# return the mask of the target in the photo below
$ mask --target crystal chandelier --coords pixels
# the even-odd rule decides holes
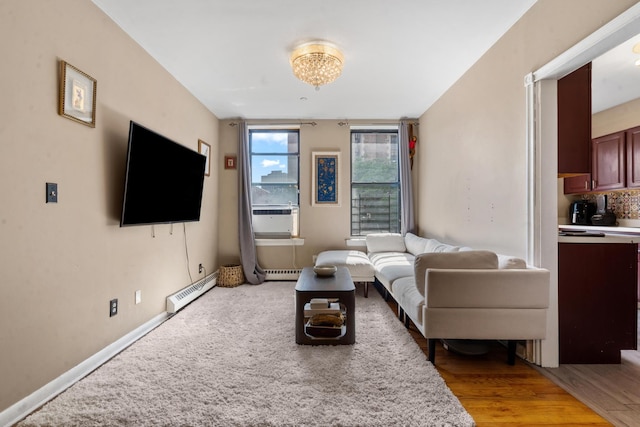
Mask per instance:
[[[292,53],[290,59],[291,66],[294,74],[297,78],[313,86],[319,91],[319,86],[330,83],[337,79],[341,74],[344,61],[344,56],[337,48],[329,44],[322,42],[312,42],[298,46]]]

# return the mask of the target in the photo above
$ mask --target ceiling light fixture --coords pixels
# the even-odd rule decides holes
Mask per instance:
[[[310,42],[299,46],[293,51],[290,58],[290,62],[294,75],[300,80],[313,86],[319,91],[319,86],[330,83],[337,79],[341,74],[344,61],[344,55],[334,46],[324,42]]]
[[[632,52],[636,54],[640,54],[640,42],[635,44],[634,45],[632,48]],[[635,65],[640,67],[640,59],[639,59],[635,61]]]

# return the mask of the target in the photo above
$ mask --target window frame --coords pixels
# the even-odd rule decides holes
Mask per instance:
[[[350,131],[350,136],[349,147],[351,156],[350,167],[350,234],[354,237],[363,237],[374,232],[400,232],[401,214],[401,197],[402,197],[400,177],[400,133],[399,126],[385,126],[381,127],[371,126],[366,127],[352,127]],[[354,134],[372,134],[391,134],[396,135],[397,141],[396,145],[397,151],[395,154],[397,168],[395,181],[374,182],[368,181],[354,181],[354,164],[357,159],[354,155]],[[354,196],[354,190],[368,187],[387,186],[392,189],[395,189],[395,197],[397,200],[393,205],[395,209],[392,212],[391,205],[391,195],[389,201],[389,220],[387,229],[380,229],[377,231],[368,231],[362,232],[362,228],[356,229],[354,219],[356,215],[360,215],[360,212],[354,212],[356,208]],[[393,214],[393,219],[390,214]]]
[[[264,187],[292,184],[295,186],[296,194],[296,200],[289,203],[256,203],[252,197],[251,203],[253,207],[281,207],[285,206],[300,207],[300,128],[277,128],[269,127],[253,126],[248,129],[249,147],[249,161],[252,193],[255,186],[266,186]],[[254,156],[271,156],[269,155],[281,157],[295,157],[296,161],[297,175],[295,183],[288,183],[284,182],[278,183],[260,182],[253,182]],[[254,148],[253,133],[276,133],[297,134],[297,152],[255,152]]]

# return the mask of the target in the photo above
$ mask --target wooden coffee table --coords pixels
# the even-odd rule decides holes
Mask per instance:
[[[295,296],[296,316],[295,320],[296,344],[326,345],[355,344],[355,287],[348,269],[344,267],[338,267],[337,272],[332,276],[324,277],[315,275],[312,267],[304,267],[295,287]],[[305,332],[304,305],[313,298],[337,299],[345,311],[345,318],[344,333],[336,337],[314,337]]]

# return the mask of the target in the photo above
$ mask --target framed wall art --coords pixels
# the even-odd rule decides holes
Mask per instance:
[[[312,152],[312,206],[332,206],[336,207],[340,205],[338,186],[338,176],[340,152]]]
[[[95,127],[96,93],[97,95],[97,81],[93,78],[65,61],[61,60],[60,65],[59,98],[59,114],[62,116],[91,127]]]
[[[234,155],[226,155],[224,158],[225,165],[225,169],[230,169],[235,170],[237,167],[237,157]]]
[[[206,157],[205,168],[205,176],[210,176],[210,154],[211,148],[209,144],[201,140],[198,140],[198,152]]]

